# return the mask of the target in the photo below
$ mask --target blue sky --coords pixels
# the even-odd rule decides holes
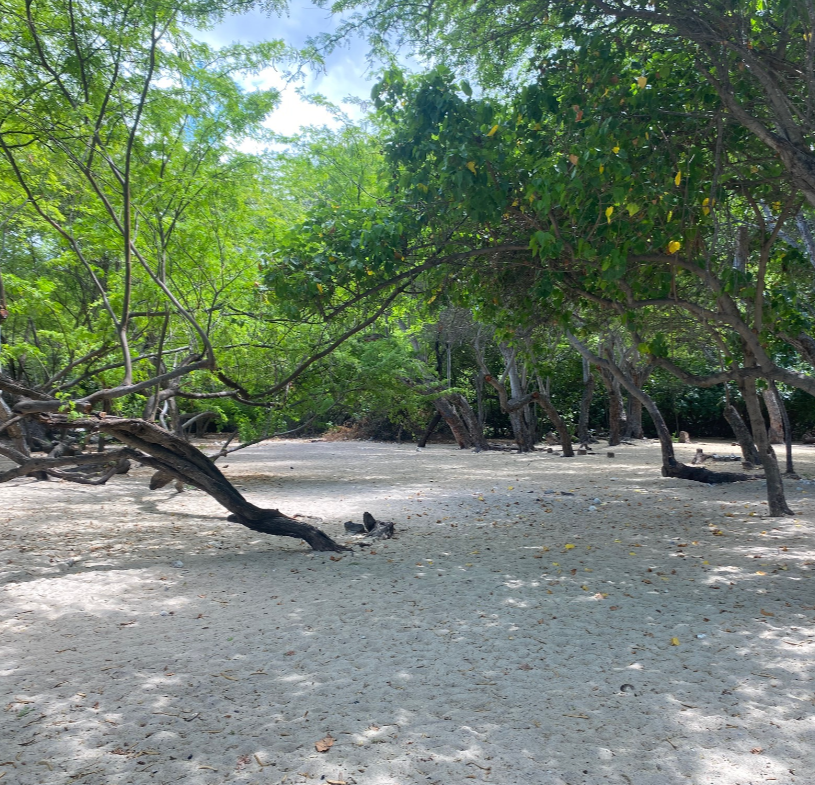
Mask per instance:
[[[338,49],[327,60],[324,73],[310,73],[304,82],[287,85],[280,73],[270,69],[249,80],[247,87],[263,88],[276,87],[282,91],[281,103],[266,123],[269,128],[281,134],[295,135],[301,126],[335,124],[335,120],[326,109],[304,102],[295,91],[299,86],[310,93],[320,93],[337,105],[347,96],[351,95],[367,100],[375,79],[366,62],[367,44],[357,39],[348,46]],[[307,2],[295,2],[291,3],[288,15],[278,17],[256,12],[230,16],[211,30],[197,32],[198,37],[213,45],[218,46],[237,41],[250,42],[281,39],[293,47],[302,47],[309,37],[335,30],[336,24],[327,10],[317,8]],[[359,114],[355,107],[344,108],[353,118]]]

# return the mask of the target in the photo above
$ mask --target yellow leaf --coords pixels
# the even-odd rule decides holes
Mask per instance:
[[[637,80],[637,84],[639,88],[639,89],[643,89],[646,87],[647,83],[647,78],[644,76],[640,76]]]
[[[671,645],[674,646],[678,646],[680,645],[680,641],[678,637],[672,637],[671,640]]]
[[[466,164],[466,168],[467,168],[474,174],[476,174],[476,167],[475,162],[471,161]]]
[[[577,547],[573,544],[568,543],[564,546],[565,548],[565,550],[575,549],[573,548]]]
[[[681,249],[681,243],[678,241],[671,241],[668,246],[668,253],[673,254],[677,252]]]
[[[674,179],[675,184],[676,186],[680,186],[682,178],[682,175],[681,171],[678,171]]]
[[[672,210],[668,212],[667,217],[667,221],[670,222],[672,218],[673,212]]]
[[[572,153],[569,157],[570,162],[574,165],[576,166],[578,163],[579,159],[577,155],[573,154]]]
[[[487,137],[491,137],[498,131],[499,127],[497,124],[492,127],[490,131],[488,132]]]
[[[618,146],[616,146],[612,148],[613,153],[615,154],[619,153],[620,149],[620,147]]]
[[[614,211],[614,206],[610,206],[606,208],[605,213],[606,218],[609,223],[611,222],[611,217]]]
[[[321,293],[323,292],[323,287],[322,285],[318,283],[317,286],[318,291]]]
[[[585,591],[588,591],[588,586],[586,585],[581,585],[581,589]]]
[[[599,170],[600,173],[602,174],[604,171],[604,165],[600,165]]]

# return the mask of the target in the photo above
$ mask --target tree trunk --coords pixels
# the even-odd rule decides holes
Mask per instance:
[[[6,427],[5,432],[10,438],[15,449],[26,457],[30,456],[30,451],[24,430],[21,421]],[[0,397],[0,424],[5,424],[14,416],[11,410],[1,395]]]
[[[435,399],[433,403],[435,407],[450,429],[460,449],[465,449],[473,447],[473,442],[461,418],[448,400],[440,397]]]
[[[455,393],[448,397],[456,406],[468,430],[474,446],[477,452],[489,450],[490,448],[485,438],[478,419],[469,403],[463,395],[459,393]]]
[[[786,465],[785,474],[791,475],[795,475],[792,451],[792,436],[791,425],[786,407],[774,381],[770,381],[770,388],[777,401],[782,420],[784,435]]]
[[[316,551],[342,552],[350,549],[339,544],[317,528],[289,517],[277,510],[260,508],[247,501],[205,454],[184,440],[150,423],[137,419],[110,418],[96,420],[80,420],[72,422],[60,418],[52,424],[66,428],[84,427],[107,433],[132,449],[126,456],[158,471],[167,473],[180,482],[191,485],[207,493],[233,514],[227,518],[259,533],[302,539]]]
[[[438,426],[442,420],[441,414],[437,411],[430,420],[430,422],[419,440],[417,445],[420,449],[425,447],[429,438]]]
[[[608,446],[615,446],[620,444],[624,419],[624,406],[619,382],[612,373],[601,369],[600,375],[608,394],[609,402],[609,431]]]
[[[742,394],[747,408],[754,440],[765,475],[767,483],[767,494],[769,509],[770,517],[782,517],[794,514],[786,502],[784,491],[783,480],[774,451],[770,442],[765,421],[761,409],[754,379],[748,378],[742,383]]]
[[[752,436],[747,426],[736,409],[732,404],[727,404],[724,409],[723,415],[733,431],[742,451],[743,460],[758,466],[761,461]]]
[[[784,431],[783,420],[777,398],[772,389],[768,387],[762,391],[762,396],[764,400],[770,420],[770,427],[768,433],[768,437],[771,444],[784,444]]]
[[[539,396],[534,400],[542,407],[550,421],[557,431],[561,441],[563,457],[574,457],[574,452],[571,437],[568,426],[554,406],[549,396],[545,390],[539,378],[538,382],[539,390]]]
[[[629,396],[628,401],[628,405],[626,429],[624,435],[626,438],[637,439],[644,439],[644,432],[642,423],[643,407],[642,402],[634,396]]]
[[[702,467],[688,466],[679,462],[675,458],[671,434],[658,408],[652,398],[636,385],[630,377],[611,360],[597,357],[573,335],[567,331],[566,336],[572,346],[579,351],[581,355],[597,366],[602,375],[613,375],[628,393],[638,398],[650,415],[657,431],[662,453],[662,475],[707,483],[728,483],[751,479],[748,474],[712,472]]]
[[[584,385],[581,399],[578,426],[578,440],[581,445],[588,446],[589,440],[589,430],[590,408],[594,390],[595,382],[594,376],[591,372],[589,364],[584,357],[583,361],[584,367]]]

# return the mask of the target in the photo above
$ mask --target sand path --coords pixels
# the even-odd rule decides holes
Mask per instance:
[[[368,511],[397,523],[398,539],[339,558],[309,553],[299,542],[259,536],[225,520],[224,511],[201,492],[148,491],[142,468],[104,488],[21,481],[0,486],[0,691],[0,784],[45,785],[354,783],[361,785],[459,784],[471,781],[511,785],[812,784],[815,780],[815,485],[787,483],[795,518],[767,519],[762,482],[713,487],[659,477],[657,445],[616,448],[617,458],[468,453],[437,445],[424,451],[394,444],[275,441],[232,455],[225,471],[255,502],[314,517],[329,534],[345,541],[341,523]],[[799,472],[815,477],[815,449],[798,448]],[[330,735],[330,750],[318,753],[314,744]],[[680,456],[688,460],[695,446],[680,446]],[[706,451],[733,452],[729,443]]]

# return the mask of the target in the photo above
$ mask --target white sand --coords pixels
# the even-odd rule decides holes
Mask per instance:
[[[236,454],[225,470],[254,502],[324,519],[324,530],[343,541],[342,522],[365,511],[397,523],[398,539],[335,561],[293,540],[264,537],[225,521],[225,512],[201,492],[148,491],[144,468],[101,488],[20,480],[1,487],[0,685],[6,710],[0,715],[0,785],[162,783],[354,783],[372,785],[484,782],[511,785],[815,783],[815,486],[787,483],[796,518],[768,520],[759,482],[713,487],[659,477],[657,445],[616,448],[617,457],[589,456],[567,460],[547,455],[473,454],[438,445],[420,453],[410,445],[277,441]],[[799,472],[815,477],[815,449],[798,448]],[[330,734],[336,742],[327,753],[316,752],[314,743]],[[681,445],[679,454],[688,461],[697,445]],[[735,452],[720,443],[705,451]]]

